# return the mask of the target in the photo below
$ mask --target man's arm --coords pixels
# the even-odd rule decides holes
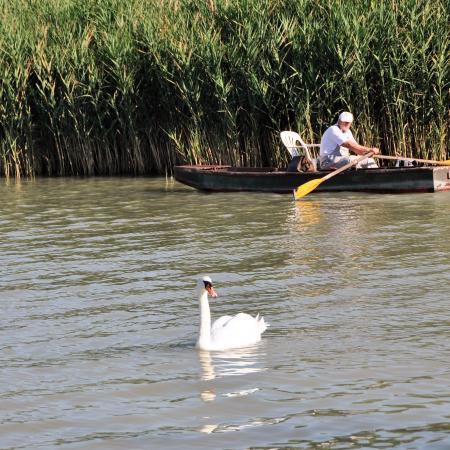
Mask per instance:
[[[351,150],[355,153],[359,155],[361,155],[365,154],[369,152],[374,152],[372,153],[377,154],[379,153],[379,149],[375,147],[369,147],[363,146],[359,144],[353,140],[349,140],[345,142],[340,145]]]

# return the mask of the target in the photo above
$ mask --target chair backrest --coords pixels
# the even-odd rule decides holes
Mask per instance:
[[[292,158],[300,155],[299,148],[302,148],[307,158],[311,160],[311,155],[307,145],[301,138],[299,134],[293,131],[281,131],[280,136],[282,141],[285,146],[290,154]]]

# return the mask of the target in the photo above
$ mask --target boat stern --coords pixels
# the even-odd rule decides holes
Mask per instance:
[[[438,167],[434,168],[433,172],[433,176],[434,190],[437,191],[450,191],[450,167]]]

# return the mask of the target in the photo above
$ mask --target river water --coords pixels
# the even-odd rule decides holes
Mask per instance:
[[[450,442],[450,193],[389,195],[343,193],[311,194],[296,205],[290,196],[263,194],[203,194],[166,179],[95,178],[87,179],[43,179],[1,182],[0,255],[0,449],[370,449],[449,449]],[[194,348],[199,320],[198,302],[194,291],[198,277],[206,273],[213,279],[219,297],[210,301],[213,318],[242,311],[262,314],[270,326],[260,343],[251,348],[224,352],[199,352]]]

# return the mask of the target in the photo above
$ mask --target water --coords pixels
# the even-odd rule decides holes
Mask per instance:
[[[449,367],[450,293],[450,193],[402,195],[312,194],[296,206],[289,196],[258,194],[203,194],[164,179],[50,179],[1,183],[0,250],[0,448],[5,449],[370,449],[375,448],[450,449],[450,371]],[[210,274],[220,297],[211,301],[213,318],[242,311],[262,314],[271,325],[260,343],[253,348],[217,353],[197,352],[194,347],[198,322],[198,308],[194,288],[200,274]]]

